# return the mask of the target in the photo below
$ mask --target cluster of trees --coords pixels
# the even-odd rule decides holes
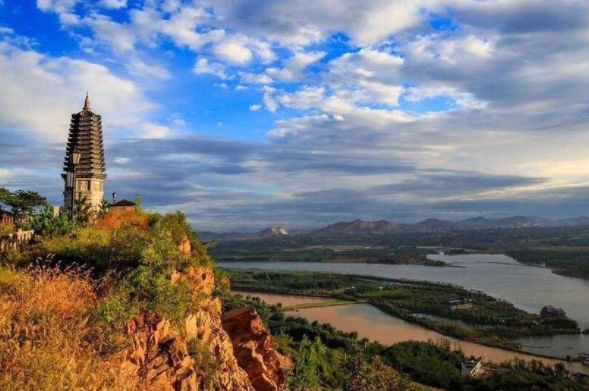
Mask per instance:
[[[7,205],[11,209],[11,213],[13,214],[15,221],[21,220],[24,216],[31,215],[35,207],[48,205],[45,197],[41,196],[39,193],[32,191],[18,190],[13,192],[5,188],[0,188],[0,203]]]
[[[288,380],[291,390],[336,391],[385,390],[389,391],[418,390],[420,386],[408,380],[444,389],[462,391],[511,391],[532,390],[555,391],[577,391],[586,390],[589,384],[586,380],[572,380],[563,366],[549,367],[539,362],[528,363],[519,361],[497,365],[492,373],[483,378],[472,378],[461,374],[461,365],[467,358],[462,351],[452,349],[450,342],[446,340],[437,343],[410,341],[388,346],[358,338],[356,333],[348,333],[335,329],[331,325],[308,321],[302,318],[285,316],[280,305],[268,305],[254,297],[238,297],[230,295],[223,300],[228,309],[245,305],[253,305],[262,316],[272,333],[274,341],[278,343],[279,349],[295,358],[295,365]]]
[[[230,270],[232,285],[239,290],[332,297],[342,299],[367,301],[387,313],[424,326],[450,336],[495,346],[517,349],[519,345],[511,340],[521,336],[579,332],[576,322],[565,317],[553,318],[541,318],[537,315],[528,313],[507,302],[493,298],[481,292],[474,292],[456,286],[418,281],[394,280],[372,277],[335,274],[331,273],[291,272],[251,270]],[[448,305],[449,300],[467,298],[473,307],[463,310],[451,310]],[[414,314],[426,314],[432,316],[426,317]]]

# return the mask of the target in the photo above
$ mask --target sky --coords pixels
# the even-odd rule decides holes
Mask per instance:
[[[181,210],[197,229],[223,231],[259,229],[269,226],[308,228],[356,218],[414,222],[425,218],[460,219],[476,216],[498,217],[525,215],[557,218],[589,214],[589,2],[582,0],[223,0],[205,1],[157,0],[0,0],[0,187],[37,190],[55,204],[62,203],[63,182],[60,176],[71,113],[80,111],[87,90],[94,110],[103,118],[107,171],[106,195],[114,191],[126,199],[141,193],[145,207],[163,212]]]

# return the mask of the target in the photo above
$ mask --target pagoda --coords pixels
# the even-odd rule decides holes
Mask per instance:
[[[74,200],[83,199],[91,212],[98,212],[104,196],[104,184],[106,177],[101,116],[92,111],[87,93],[82,112],[72,114],[66,150],[62,177],[65,183],[64,196],[64,208],[69,211],[73,211]]]

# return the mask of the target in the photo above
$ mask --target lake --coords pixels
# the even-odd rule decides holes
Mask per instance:
[[[504,362],[517,358],[529,361],[533,359],[542,361],[550,365],[562,362],[569,371],[589,374],[589,367],[585,367],[580,363],[571,363],[558,360],[543,358],[459,340],[442,335],[436,332],[389,315],[368,304],[347,304],[349,305],[332,306],[316,308],[306,308],[288,312],[294,315],[303,317],[312,322],[327,323],[338,329],[348,332],[356,331],[360,337],[364,337],[388,345],[410,340],[438,342],[443,339],[449,340],[455,349],[460,348],[468,355],[482,357],[485,361]],[[284,307],[305,304],[314,304],[329,301],[329,299],[316,297],[274,294],[261,292],[234,292],[244,295],[249,295],[258,297],[269,304],[275,304],[282,303]]]
[[[277,270],[309,271],[364,275],[388,278],[400,278],[448,283],[462,286],[466,288],[480,290],[495,297],[504,299],[527,311],[538,313],[545,304],[563,308],[571,318],[577,320],[582,328],[589,328],[589,281],[576,278],[566,277],[555,274],[546,268],[524,265],[505,255],[493,254],[471,254],[450,256],[438,254],[428,256],[431,259],[444,261],[460,267],[436,267],[416,265],[397,265],[342,263],[296,262],[220,262],[219,266],[230,268],[255,268]],[[563,335],[555,337],[535,337],[518,340],[527,352],[550,355],[558,357],[575,356],[580,353],[589,353],[589,335]]]

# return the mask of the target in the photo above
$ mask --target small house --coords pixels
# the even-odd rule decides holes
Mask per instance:
[[[461,365],[461,374],[464,376],[468,376],[475,377],[480,374],[482,367],[483,363],[481,358],[480,357],[478,358],[472,358],[468,359],[464,362]]]
[[[124,211],[122,210],[129,211],[134,211],[136,207],[135,203],[125,199],[122,199],[112,204],[111,207],[112,210],[119,210]]]

